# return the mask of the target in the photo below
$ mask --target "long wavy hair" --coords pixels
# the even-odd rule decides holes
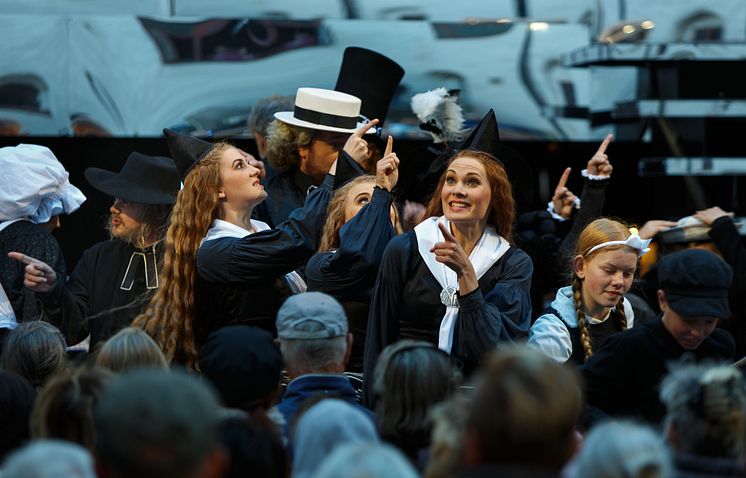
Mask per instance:
[[[581,233],[577,241],[574,257],[582,256],[586,263],[601,252],[620,249],[628,246],[621,245],[604,247],[589,254],[590,249],[602,243],[619,240],[624,241],[631,235],[629,226],[619,221],[606,218],[599,218],[587,225]],[[593,349],[591,341],[589,326],[586,320],[583,308],[582,280],[578,277],[573,268],[572,289],[577,321],[581,334],[581,341],[584,351],[584,361],[590,359],[593,353]],[[621,330],[627,330],[627,321],[624,309],[624,300],[622,299],[616,305],[614,317],[616,329]]]
[[[494,156],[484,152],[473,150],[463,150],[448,160],[449,165],[456,159],[468,157],[479,161],[484,168],[491,188],[490,206],[487,213],[487,224],[491,226],[505,239],[512,243],[512,230],[515,219],[515,202],[510,181],[504,168]],[[425,217],[438,217],[443,215],[443,210],[441,194],[447,174],[447,168],[442,175],[434,192],[426,208]]]
[[[219,206],[218,189],[222,184],[219,160],[224,151],[232,145],[218,142],[193,168],[188,174],[174,206],[164,245],[164,258],[159,276],[161,283],[145,311],[133,321],[133,326],[143,328],[159,346],[167,360],[195,367],[197,363],[198,354],[193,330],[196,281],[196,257],[201,241],[207,233],[213,220],[220,218],[221,210]]]
[[[336,190],[329,203],[327,211],[327,219],[323,228],[318,252],[325,252],[336,249],[340,247],[340,240],[339,231],[345,223],[345,205],[348,195],[353,188],[360,184],[375,183],[375,176],[369,175],[363,175],[355,178]],[[397,234],[403,233],[403,229],[399,218],[398,211],[394,207],[395,223],[394,228]]]

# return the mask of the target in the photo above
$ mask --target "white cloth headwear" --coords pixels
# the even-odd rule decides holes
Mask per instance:
[[[445,241],[438,227],[438,222],[450,228],[450,224],[444,215],[438,218],[432,217],[427,219],[418,225],[415,229],[419,253],[430,271],[439,283],[445,290],[451,288],[458,289],[458,279],[455,271],[435,260],[435,254],[429,251],[436,243]],[[469,257],[479,280],[511,247],[507,240],[503,238],[491,227],[487,226]],[[451,352],[455,327],[459,309],[458,303],[446,307],[446,311],[440,325],[438,347],[448,353]]]
[[[591,248],[586,254],[587,255],[601,248],[611,246],[624,245],[637,250],[639,257],[650,251],[649,245],[652,239],[641,239],[636,228],[630,228],[631,235],[625,240],[610,241],[599,244]]]
[[[82,192],[68,181],[68,173],[49,148],[30,144],[19,144],[18,146],[0,148],[0,220],[2,222],[24,218],[38,224],[47,222],[54,216],[64,213],[68,214],[76,211],[86,199]]]
[[[252,232],[224,220],[215,219],[212,224],[205,238],[202,239],[200,245],[204,242],[225,237],[229,237],[242,238],[253,233]],[[285,281],[292,294],[299,294],[307,291],[307,285],[301,276],[297,272],[293,271],[284,276]],[[257,232],[270,229],[269,225],[261,221],[251,219],[250,222],[256,233]]]

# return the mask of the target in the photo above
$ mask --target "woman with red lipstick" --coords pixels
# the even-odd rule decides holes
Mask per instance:
[[[480,363],[483,356],[499,342],[526,337],[530,323],[530,282],[533,269],[529,256],[509,243],[515,210],[510,183],[503,167],[493,155],[477,150],[464,150],[452,157],[426,210],[428,218],[411,231],[392,239],[384,253],[372,301],[366,338],[364,368],[366,377],[370,377],[379,353],[386,346],[402,338],[425,340],[437,345],[460,361],[468,373]]]
[[[580,234],[572,262],[573,272],[573,284],[559,289],[555,299],[547,310],[532,326],[528,343],[558,362],[569,362],[580,366],[591,357],[594,351],[612,334],[633,327],[634,315],[631,305],[624,297],[631,287],[638,264],[638,258],[645,252],[650,240],[641,240],[636,231],[619,222],[601,217],[589,224]]]

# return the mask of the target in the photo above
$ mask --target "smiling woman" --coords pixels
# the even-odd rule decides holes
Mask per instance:
[[[403,338],[426,340],[455,357],[468,372],[477,366],[486,352],[500,342],[525,337],[528,332],[531,308],[529,294],[532,266],[530,258],[523,252],[509,244],[515,209],[510,183],[503,167],[494,156],[477,150],[464,150],[451,159],[427,208],[427,219],[410,232],[392,239],[384,254],[373,296],[366,339],[364,368],[367,374],[373,370],[380,351],[389,344]]]

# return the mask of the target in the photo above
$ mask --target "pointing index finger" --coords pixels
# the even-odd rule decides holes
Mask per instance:
[[[384,154],[384,157],[392,153],[393,151],[393,138],[390,134],[388,137],[387,143]]]
[[[609,145],[613,139],[613,135],[612,134],[608,134],[602,142],[597,151],[597,154],[605,154],[605,152]]]
[[[380,122],[379,121],[378,119],[373,119],[365,124],[361,127],[354,133],[353,132],[354,135],[362,138],[367,132],[369,130]]]
[[[455,242],[455,239],[448,229],[448,227],[441,223],[437,223],[440,230],[443,235],[446,242]]]
[[[24,254],[17,252],[9,252],[8,257],[19,261],[25,264],[30,265],[37,265],[40,261]]]
[[[565,188],[566,182],[568,181],[571,170],[571,167],[567,167],[564,171],[557,185],[556,190],[557,191],[561,190],[561,189]]]

